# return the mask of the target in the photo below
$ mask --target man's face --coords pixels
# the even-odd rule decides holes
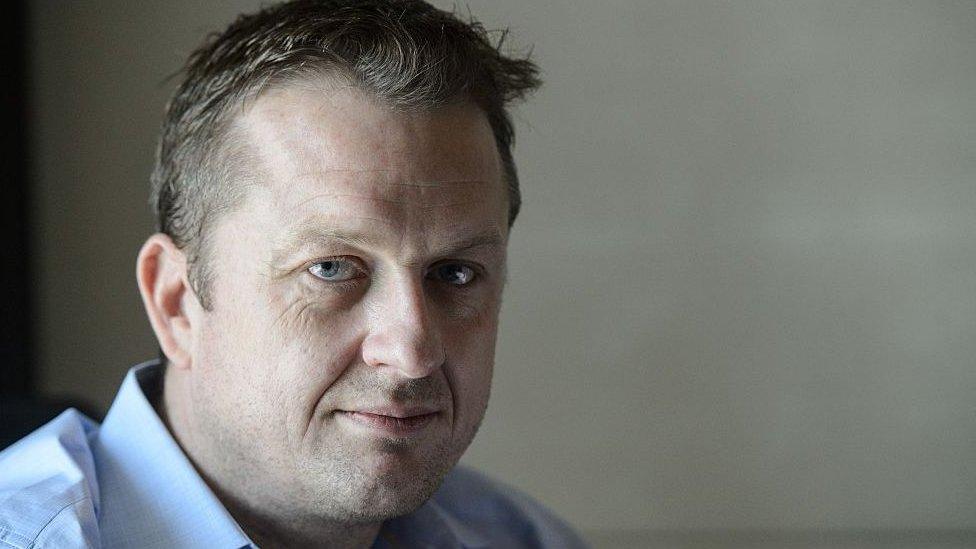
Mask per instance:
[[[482,112],[471,105],[453,105],[430,112],[399,113],[359,91],[322,82],[287,85],[264,93],[238,118],[235,131],[254,159],[243,206],[220,216],[207,260],[214,273],[211,312],[199,312],[192,353],[194,439],[199,450],[198,465],[231,496],[252,505],[349,520],[375,521],[409,512],[429,497],[472,440],[488,403],[498,317],[505,272],[507,233],[507,198],[492,132]]]

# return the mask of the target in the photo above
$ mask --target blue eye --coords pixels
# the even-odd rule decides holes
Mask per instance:
[[[308,270],[313,276],[329,282],[338,282],[350,280],[359,277],[360,273],[359,268],[350,261],[341,259],[332,259],[318,262],[310,266]]]
[[[434,276],[441,281],[456,286],[463,286],[472,282],[476,276],[475,270],[468,266],[461,264],[446,264],[434,268]]]

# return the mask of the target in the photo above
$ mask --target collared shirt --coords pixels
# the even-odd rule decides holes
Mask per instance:
[[[134,367],[127,376],[102,426],[74,410],[66,411],[46,425],[0,453],[0,548],[26,549],[91,547],[186,548],[239,548],[256,547],[201,478],[157,414],[149,400],[160,388],[162,368],[154,361]],[[412,514],[386,521],[373,547],[387,549],[391,538],[404,547],[540,547],[567,548],[585,546],[565,524],[528,497],[468,469],[456,466],[433,497]]]

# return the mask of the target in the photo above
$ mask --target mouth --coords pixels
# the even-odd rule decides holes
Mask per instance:
[[[415,409],[411,410],[379,409],[372,409],[346,410],[336,410],[335,415],[343,420],[347,421],[358,427],[383,436],[392,436],[401,437],[418,434],[430,425],[440,413],[435,410]]]

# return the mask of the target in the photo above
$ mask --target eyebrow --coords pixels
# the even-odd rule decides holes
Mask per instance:
[[[366,250],[378,248],[381,244],[381,239],[367,233],[331,227],[319,227],[299,226],[296,230],[289,232],[283,238],[280,245],[275,248],[272,255],[276,264],[280,263],[290,254],[304,246],[335,241],[354,247]],[[444,256],[477,248],[486,248],[495,249],[504,246],[504,239],[498,230],[491,229],[486,231],[464,234],[450,243],[432,250],[434,256]]]
[[[496,231],[492,230],[487,232],[470,235],[455,241],[447,247],[437,250],[436,255],[447,255],[476,248],[498,248],[503,246],[504,241],[501,235]]]

